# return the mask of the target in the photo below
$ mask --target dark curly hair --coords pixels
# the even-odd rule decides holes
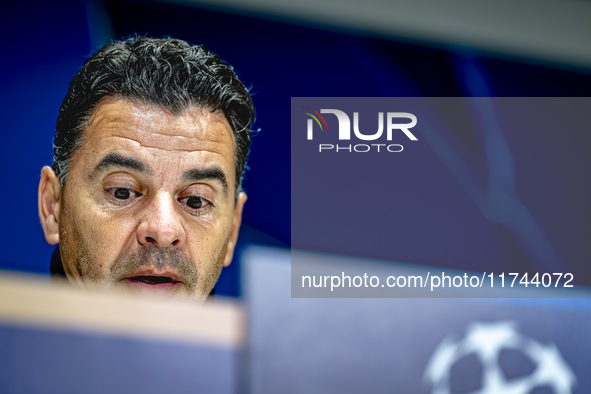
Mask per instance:
[[[236,152],[236,195],[242,190],[241,185],[251,143],[251,127],[255,117],[254,106],[249,92],[239,80],[231,66],[200,45],[194,45],[178,39],[135,36],[124,40],[110,43],[97,50],[84,64],[71,81],[68,92],[60,108],[55,131],[53,168],[60,180],[61,187],[65,186],[72,154],[83,144],[86,125],[99,100],[106,96],[116,96],[157,104],[178,116],[193,104],[214,111],[219,109],[223,112],[234,132]]]

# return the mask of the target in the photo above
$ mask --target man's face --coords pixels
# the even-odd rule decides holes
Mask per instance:
[[[215,284],[223,267],[230,263],[246,196],[242,192],[235,201],[235,147],[233,133],[223,113],[192,106],[178,117],[157,105],[133,103],[125,99],[109,97],[100,101],[87,126],[83,144],[73,155],[66,184],[54,208],[63,265],[70,280],[89,281],[108,287],[129,287],[141,291],[194,296],[204,300]]]

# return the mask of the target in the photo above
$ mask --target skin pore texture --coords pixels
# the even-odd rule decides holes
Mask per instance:
[[[50,167],[43,167],[39,191],[39,211],[46,238],[50,244],[59,244],[64,269],[69,280],[82,285],[90,284],[108,288],[124,288],[170,296],[188,296],[201,300],[206,299],[218,278],[223,267],[230,264],[247,195],[235,192],[235,144],[232,130],[223,113],[193,106],[178,116],[155,104],[134,102],[124,98],[106,97],[100,101],[88,122],[82,144],[72,156],[69,173],[64,189],[60,187],[58,178]]]

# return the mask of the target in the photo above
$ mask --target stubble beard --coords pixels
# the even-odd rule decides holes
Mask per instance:
[[[110,288],[125,287],[124,279],[129,277],[143,268],[156,268],[158,271],[167,267],[176,270],[181,278],[185,294],[191,297],[205,300],[217,281],[223,267],[226,247],[229,241],[229,236],[224,242],[222,248],[215,253],[216,259],[208,264],[201,264],[202,267],[212,267],[201,274],[197,270],[196,266],[192,259],[186,256],[178,249],[171,247],[162,248],[152,244],[144,245],[138,250],[119,255],[109,269],[103,269],[103,265],[94,259],[89,246],[80,232],[74,227],[69,231],[65,231],[60,222],[60,251],[65,271],[70,281],[90,283],[99,287]]]

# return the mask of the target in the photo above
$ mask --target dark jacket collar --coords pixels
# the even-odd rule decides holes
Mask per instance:
[[[57,277],[66,278],[66,276],[61,259],[60,251],[59,250],[59,245],[54,251],[51,257],[50,264],[50,273],[51,277]]]

